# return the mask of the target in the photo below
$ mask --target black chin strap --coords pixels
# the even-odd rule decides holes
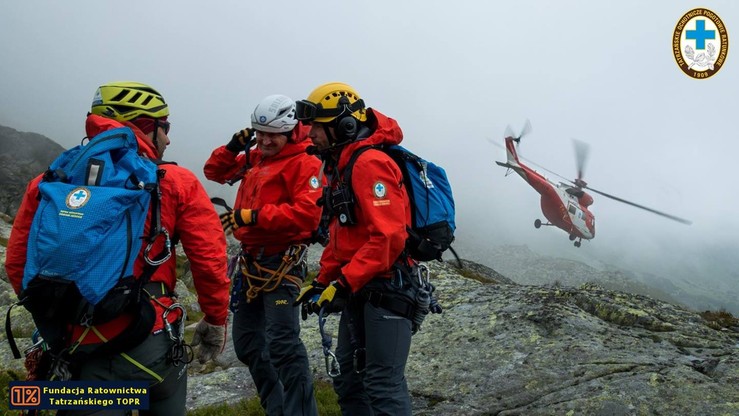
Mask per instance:
[[[160,153],[157,142],[158,135],[159,125],[158,119],[154,118],[154,133],[152,139],[153,144],[157,153],[157,157],[161,158],[162,156]]]

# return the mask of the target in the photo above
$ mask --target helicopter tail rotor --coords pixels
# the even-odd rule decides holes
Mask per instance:
[[[532,131],[531,123],[530,123],[529,119],[526,119],[523,127],[518,135],[516,136],[512,129],[510,125],[507,125],[504,134],[504,138],[510,138],[517,144],[519,144],[521,139],[522,138],[527,135]]]
[[[524,125],[518,137],[519,139],[531,133],[532,129],[532,127],[529,119],[527,118],[525,121]]]
[[[520,139],[520,137],[514,137],[514,133],[510,125],[507,125],[505,130],[504,133],[504,138],[508,138],[509,137],[513,138],[514,141],[518,143]]]

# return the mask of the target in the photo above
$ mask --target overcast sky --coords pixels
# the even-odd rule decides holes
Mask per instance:
[[[739,148],[739,49],[731,46],[724,67],[709,80],[694,80],[680,71],[672,55],[672,33],[681,15],[696,7],[707,7],[721,18],[728,29],[730,46],[739,44],[739,2],[733,1],[473,1],[209,1],[15,1],[0,4],[0,124],[45,135],[70,148],[84,136],[83,123],[97,85],[116,80],[136,80],[157,87],[171,107],[172,143],[165,157],[189,168],[202,178],[202,165],[214,148],[227,142],[232,133],[248,125],[250,112],[262,97],[279,92],[300,100],[319,84],[336,80],[353,84],[368,105],[398,120],[405,133],[404,145],[446,167],[456,194],[459,247],[523,243],[537,251],[593,262],[605,261],[650,271],[705,273],[705,258],[727,275],[739,276],[736,160]],[[534,218],[542,218],[538,195],[516,175],[509,176],[493,162],[506,156],[487,140],[502,142],[507,123],[518,129],[530,118],[534,131],[521,142],[521,155],[566,177],[576,176],[572,137],[591,144],[585,178],[594,188],[694,221],[689,227],[595,195],[596,238],[576,250],[563,232],[553,228],[533,229]],[[205,182],[211,195],[233,199],[236,189]]]

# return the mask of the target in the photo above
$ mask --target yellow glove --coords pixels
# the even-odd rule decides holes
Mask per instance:
[[[319,283],[314,279],[311,284],[302,288],[300,293],[293,304],[293,306],[301,305],[301,315],[303,320],[307,320],[309,314],[313,314],[314,310],[312,305],[316,303],[321,294],[327,287]]]
[[[247,209],[235,209],[237,210],[228,211],[219,215],[224,232],[227,232],[231,229],[236,230],[240,227],[255,224],[257,219],[257,210]]]
[[[254,134],[255,130],[250,128],[246,128],[241,130],[233,135],[226,147],[230,152],[238,153],[246,149],[246,145],[250,142],[251,138]]]
[[[331,312],[341,311],[349,299],[350,290],[337,280],[331,283],[321,294],[319,298],[316,302],[316,308],[319,310],[325,307],[326,311]]]

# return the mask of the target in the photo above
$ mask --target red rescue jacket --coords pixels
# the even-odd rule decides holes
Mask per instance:
[[[357,292],[373,278],[380,276],[391,277],[389,271],[402,253],[408,236],[406,227],[411,225],[411,209],[409,199],[403,184],[402,172],[395,162],[381,150],[372,149],[362,153],[356,161],[352,173],[351,184],[356,200],[354,213],[358,224],[347,226],[340,225],[337,218],[333,218],[329,225],[330,240],[322,256],[318,282],[326,285],[343,275],[353,292]],[[368,137],[346,145],[341,151],[338,163],[338,174],[333,177],[330,186],[335,189],[339,178],[343,178],[344,170],[353,152],[360,147],[377,144],[399,144],[404,136],[396,121],[372,109],[367,109],[370,120],[376,120],[373,133]]]
[[[199,304],[207,322],[218,326],[226,323],[230,280],[226,277],[226,244],[219,218],[202,185],[192,172],[174,164],[163,164],[158,167],[166,172],[160,184],[162,194],[161,209],[161,222],[173,238],[178,238],[189,260]],[[39,203],[37,186],[42,176],[38,176],[30,182],[14,222],[7,249],[6,269],[9,280],[16,294],[20,294],[26,258],[26,249],[30,227]],[[95,115],[89,115],[86,122],[87,137],[91,137],[108,130],[124,126],[131,128],[137,137],[140,155],[157,160],[157,153],[149,138],[130,122],[121,123],[111,119]],[[174,291],[176,280],[176,257],[173,252],[172,257],[158,268],[151,278],[150,282],[163,282],[169,291]],[[131,321],[131,317],[125,315],[110,322],[95,326],[108,340],[120,333]],[[162,313],[165,309],[156,302],[152,302],[157,313],[153,333],[163,329]],[[143,257],[144,244],[134,266],[134,274],[139,277],[145,264]],[[101,340],[90,331],[81,344],[97,343]],[[161,252],[164,238],[159,238],[150,253]],[[157,300],[166,306],[173,304],[172,299],[165,297]],[[74,327],[73,340],[82,332],[82,327]],[[150,219],[146,219],[145,236],[149,233]],[[176,312],[169,315],[173,323],[179,317]]]
[[[298,124],[294,130],[292,137],[278,154],[265,159],[259,149],[250,150],[251,168],[244,173],[237,193],[234,209],[258,209],[257,223],[246,227],[241,227],[233,233],[246,251],[255,256],[261,253],[268,255],[284,252],[290,245],[310,242],[320,220],[321,210],[315,203],[321,195],[323,183],[319,179],[321,162],[317,157],[306,154],[306,149],[310,142],[306,140],[309,127]],[[214,150],[204,166],[204,173],[207,178],[222,184],[236,176],[246,163],[246,155],[242,153],[238,155],[222,146]]]

